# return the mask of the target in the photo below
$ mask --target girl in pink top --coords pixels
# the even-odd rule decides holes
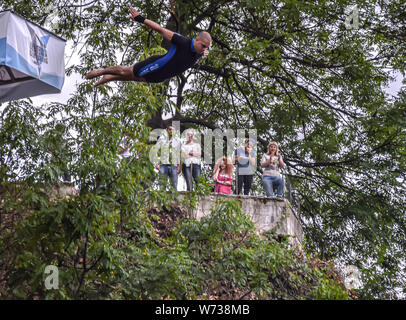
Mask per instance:
[[[217,161],[215,166],[213,175],[213,179],[215,183],[215,187],[214,192],[219,193],[232,194],[231,189],[233,178],[232,180],[232,175],[233,165],[229,159],[225,157],[222,157]]]

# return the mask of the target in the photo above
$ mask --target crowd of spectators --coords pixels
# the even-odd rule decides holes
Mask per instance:
[[[198,185],[201,172],[201,159],[202,151],[199,143],[195,142],[195,132],[192,128],[185,131],[185,138],[184,143],[175,133],[175,128],[170,124],[157,141],[157,145],[162,150],[159,163],[154,164],[162,177],[168,177],[173,187],[177,190],[178,178],[181,171],[186,182],[186,187],[187,191],[191,191],[194,185]],[[233,159],[226,157],[221,157],[215,161],[212,178],[214,185],[213,191],[217,193],[232,194],[233,176],[234,165],[236,168],[235,194],[240,194],[249,195],[253,182],[253,178],[257,163],[257,157],[253,149],[255,142],[253,139],[246,139],[244,145],[234,151],[233,155]],[[267,197],[273,197],[276,189],[276,197],[283,197],[283,181],[280,170],[285,167],[282,157],[279,151],[277,142],[273,141],[269,143],[266,151],[262,156],[260,163],[262,170],[262,186]]]

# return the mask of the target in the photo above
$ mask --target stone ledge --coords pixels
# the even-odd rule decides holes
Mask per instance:
[[[290,235],[294,237],[290,239],[290,243],[300,246],[303,240],[303,230],[299,219],[293,211],[289,202],[283,198],[272,197],[239,195],[213,193],[208,196],[200,197],[198,207],[197,209],[192,209],[190,213],[193,218],[199,219],[204,216],[210,214],[212,205],[219,198],[225,198],[234,199],[241,203],[241,211],[248,214],[260,233],[270,230],[274,230],[277,235]],[[180,192],[180,197],[185,198],[188,194],[188,192]]]

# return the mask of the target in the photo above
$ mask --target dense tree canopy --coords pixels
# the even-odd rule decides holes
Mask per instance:
[[[25,177],[40,181],[60,170],[61,164],[46,160],[45,150],[49,145],[43,134],[60,121],[77,133],[71,140],[71,168],[77,178],[82,193],[93,188],[95,176],[99,175],[105,183],[113,183],[116,174],[111,165],[121,131],[130,128],[141,155],[150,128],[158,128],[173,120],[179,120],[183,127],[233,129],[257,129],[260,154],[271,140],[277,141],[287,166],[287,174],[301,201],[300,208],[306,235],[306,249],[326,259],[335,259],[345,264],[355,264],[363,273],[363,287],[359,294],[366,298],[398,297],[405,286],[406,223],[405,218],[406,196],[406,92],[404,88],[395,96],[389,96],[385,89],[393,79],[394,71],[405,74],[406,34],[406,5],[404,1],[363,0],[354,1],[242,0],[201,1],[197,0],[165,0],[135,1],[130,3],[148,18],[172,30],[191,37],[201,30],[209,30],[214,41],[208,57],[203,59],[192,69],[162,85],[124,83],[110,84],[93,90],[91,81],[80,84],[72,97],[65,105],[51,104],[37,108],[28,101],[18,101],[2,106],[2,120],[1,172],[3,181]],[[118,64],[129,65],[167,47],[158,34],[129,20],[128,1],[93,0],[73,1],[66,0],[17,2],[5,0],[0,9],[10,8],[32,20],[52,27],[56,33],[69,40],[73,51],[81,59],[68,67],[67,74],[78,73],[85,75],[90,69]],[[49,25],[49,7],[58,14]],[[354,5],[358,8],[357,22],[348,18],[355,14]],[[172,112],[171,118],[162,121],[162,114]],[[138,167],[152,174],[152,168],[146,165]],[[42,171],[37,168],[40,162],[47,164]],[[17,132],[19,143],[14,142]]]

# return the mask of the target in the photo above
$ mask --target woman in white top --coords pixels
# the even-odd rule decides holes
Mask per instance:
[[[278,144],[275,142],[270,142],[268,146],[268,150],[262,157],[261,162],[261,166],[263,169],[263,174],[262,181],[265,192],[268,197],[273,197],[274,195],[273,191],[274,187],[277,187],[277,197],[282,197],[283,189],[283,182],[278,168],[284,168],[285,165],[281,156],[278,150]]]
[[[194,142],[194,130],[189,128],[186,132],[186,143],[182,145],[181,150],[183,161],[182,168],[182,172],[186,181],[188,191],[191,191],[192,187],[191,184],[193,184],[191,180],[192,176],[196,183],[198,178],[201,173],[201,148],[200,144]]]

